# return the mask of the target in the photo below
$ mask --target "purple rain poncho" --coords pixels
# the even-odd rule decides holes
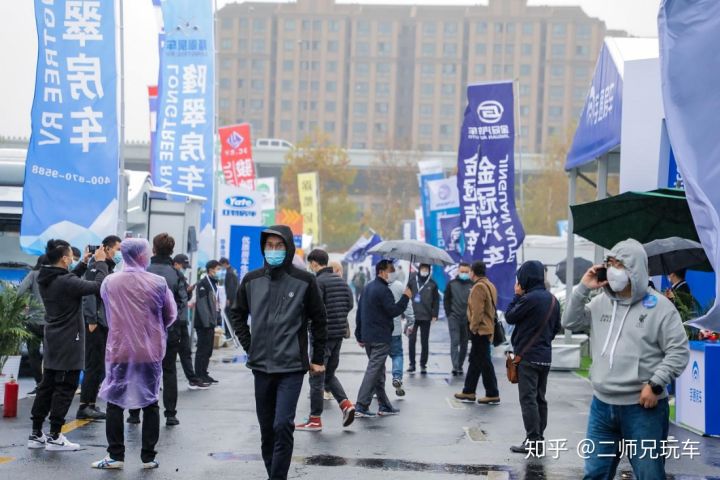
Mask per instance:
[[[166,349],[167,328],[176,320],[177,310],[173,295],[163,277],[147,272],[146,268],[150,263],[150,248],[146,239],[125,239],[120,246],[124,264],[123,271],[108,276],[102,285],[100,293],[104,303],[109,331],[105,356],[106,374],[98,396],[125,409],[141,408],[158,402],[162,377],[162,362]]]

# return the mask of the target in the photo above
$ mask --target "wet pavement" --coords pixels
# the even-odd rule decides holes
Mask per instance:
[[[458,403],[450,398],[462,388],[462,379],[450,377],[447,326],[442,320],[432,328],[429,374],[406,377],[407,396],[394,402],[402,412],[396,417],[357,420],[350,428],[342,429],[340,411],[335,402],[325,402],[324,429],[321,433],[295,432],[295,453],[289,478],[328,479],[486,479],[569,480],[582,478],[582,464],[575,447],[584,437],[591,391],[588,382],[568,372],[551,372],[548,389],[549,415],[548,439],[566,440],[568,449],[541,459],[528,459],[509,452],[508,447],[524,438],[516,387],[504,380],[502,358],[495,358],[502,399],[500,406],[486,406]],[[104,422],[79,425],[67,436],[85,448],[77,452],[53,453],[26,450],[31,399],[21,400],[17,419],[0,419],[0,479],[71,478],[100,478],[110,474],[114,478],[193,479],[266,479],[259,451],[259,430],[256,423],[251,373],[244,367],[242,351],[216,350],[211,367],[211,374],[222,382],[207,391],[188,391],[184,381],[180,381],[179,427],[162,427],[158,451],[159,471],[140,471],[139,446],[140,428],[128,425],[126,432],[127,454],[125,471],[109,473],[90,470],[90,463],[105,456]],[[668,460],[668,479],[682,480],[720,479],[720,440],[701,437],[673,426],[670,432],[681,442],[688,440],[700,442],[700,457]],[[344,345],[338,376],[351,398],[355,397],[361,381],[366,359],[363,351],[349,339]],[[305,384],[298,409],[298,422],[307,416],[309,409],[308,388]],[[629,464],[624,460],[617,478],[631,478]],[[77,397],[68,418],[72,419],[77,408]]]

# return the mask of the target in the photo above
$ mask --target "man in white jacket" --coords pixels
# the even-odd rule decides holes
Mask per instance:
[[[689,359],[688,343],[680,317],[672,302],[648,287],[648,260],[642,245],[634,239],[619,242],[609,254],[605,264],[591,267],[574,290],[562,319],[563,328],[574,330],[589,329],[593,361],[590,375],[594,396],[590,410],[587,437],[594,444],[594,451],[585,462],[585,480],[613,479],[622,454],[628,456],[637,480],[651,480],[665,478],[662,442],[667,440],[669,424],[669,410],[666,387],[684,371]],[[604,292],[590,300],[591,290],[602,288]],[[607,280],[598,279],[598,273],[607,268]]]

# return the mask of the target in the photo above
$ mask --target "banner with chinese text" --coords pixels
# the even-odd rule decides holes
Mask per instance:
[[[157,128],[152,154],[151,171],[153,183],[157,186],[179,192],[201,196],[207,199],[202,209],[200,228],[200,262],[206,261],[212,250],[213,180],[214,92],[214,57],[213,4],[211,0],[167,0],[160,3],[162,11],[163,27],[161,35]]]
[[[21,248],[27,253],[37,255],[44,253],[47,239],[62,238],[81,249],[90,244],[97,244],[107,235],[117,233],[119,160],[119,147],[115,21],[114,2],[78,2],[59,0],[52,2],[35,0],[35,11],[38,40],[38,53],[35,90],[31,116],[32,131],[27,153],[20,238]],[[6,66],[6,74],[11,74],[11,66]]]
[[[309,173],[298,173],[298,187],[300,203],[300,208],[303,218],[303,234],[312,236],[315,243],[318,243],[320,239],[320,212],[318,182],[318,172],[313,172]]]
[[[219,184],[217,194],[216,219],[216,256],[229,258],[232,253],[230,234],[232,226],[262,226],[262,217],[260,211],[260,200],[257,193],[246,188]]]
[[[458,159],[458,186],[464,235],[464,260],[469,261],[482,260],[488,268],[488,276],[498,289],[498,308],[504,309],[513,297],[516,267],[516,254],[524,239],[525,234],[515,208],[514,187],[514,137],[513,82],[468,85],[467,92],[468,102],[461,131]]]
[[[256,174],[252,154],[251,132],[249,124],[245,123],[237,125],[220,127],[219,131],[221,150],[221,166],[226,184],[254,189]]]
[[[262,267],[264,263],[264,259],[260,242],[261,238],[261,234],[265,227],[253,226],[232,226],[230,229],[230,246],[231,244],[229,259],[231,265],[237,270],[240,281],[248,272]]]

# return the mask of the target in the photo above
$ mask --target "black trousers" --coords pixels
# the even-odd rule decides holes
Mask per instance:
[[[195,373],[199,378],[204,379],[209,375],[208,371],[209,361],[213,351],[214,335],[214,327],[196,327],[197,341],[195,359]]]
[[[429,341],[431,321],[422,321],[420,322],[416,322],[413,332],[409,337],[409,360],[411,368],[416,366],[416,345],[418,330],[420,331],[421,341],[421,345],[420,366],[426,368],[429,356]]]
[[[80,370],[61,371],[46,369],[43,372],[42,382],[37,386],[37,393],[31,411],[31,417],[34,431],[40,431],[47,416],[50,415],[51,434],[59,434],[65,422],[65,417],[70,407],[79,382]]]
[[[163,404],[166,417],[176,416],[177,398],[178,396],[176,360],[180,349],[181,335],[180,329],[177,325],[173,325],[168,332],[166,349],[166,353],[162,363],[163,377]]]
[[[118,461],[124,461],[125,457],[124,432],[125,425],[124,420],[124,411],[122,407],[108,402],[107,408],[106,427],[106,435],[108,443],[107,451],[111,459]],[[143,408],[143,415],[141,441],[142,445],[141,450],[141,462],[149,462],[154,460],[157,453],[155,447],[158,441],[160,425],[159,407],[157,402]]]
[[[497,383],[494,367],[492,362],[491,353],[490,335],[482,335],[471,334],[471,348],[469,356],[469,365],[465,381],[463,393],[476,393],[478,383],[481,375],[487,397],[498,397],[499,393]]]
[[[28,358],[29,363],[36,386],[41,383],[43,374],[42,363],[43,357],[41,351],[44,335],[44,325],[29,324],[26,329],[32,334],[32,338],[27,340]]]
[[[542,439],[547,425],[548,409],[547,401],[545,397],[550,367],[535,364],[522,360],[518,366],[518,383],[519,397],[524,425],[526,432],[526,439],[533,441],[537,441]]]
[[[288,474],[293,452],[296,408],[303,382],[305,372],[278,374],[268,374],[257,371],[253,371],[254,376],[256,408],[261,434],[261,451],[268,475],[270,480],[286,480]]]
[[[187,323],[183,322],[179,327],[180,335],[179,355],[182,368],[188,381],[192,381],[197,380],[193,364],[191,346],[191,340]]]
[[[324,374],[309,376],[311,403],[310,416],[321,416],[324,409],[324,401],[323,394],[326,389],[332,393],[335,399],[339,404],[348,398],[339,379],[335,375],[338,367],[343,338],[327,340],[324,359],[325,370]]]
[[[99,323],[93,333],[86,328],[85,351],[85,371],[81,388],[80,404],[95,404],[101,384],[105,376],[105,354],[107,341],[108,329]]]

